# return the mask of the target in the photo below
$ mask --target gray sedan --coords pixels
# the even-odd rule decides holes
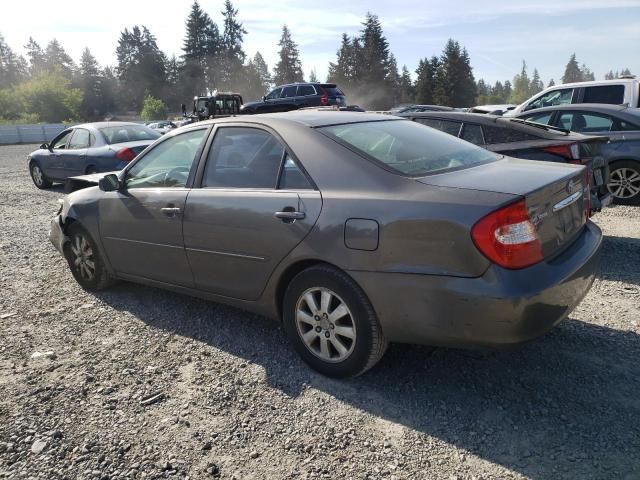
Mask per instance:
[[[503,157],[423,125],[395,117],[363,113],[300,111],[204,121],[170,132],[119,173],[102,176],[97,185],[68,194],[51,224],[51,241],[65,257],[76,280],[87,290],[103,289],[117,279],[138,282],[234,305],[281,321],[294,348],[309,365],[328,376],[353,376],[368,370],[382,357],[389,341],[465,347],[510,345],[538,337],[567,316],[591,288],[598,262],[602,234],[586,215],[588,190],[584,166],[528,161]]]
[[[74,176],[122,169],[139,153],[161,136],[161,133],[139,124],[124,122],[101,122],[80,125],[64,130],[49,143],[42,144],[39,149],[29,154],[28,167],[35,186],[41,189],[50,187],[53,182],[64,182],[68,178]]]

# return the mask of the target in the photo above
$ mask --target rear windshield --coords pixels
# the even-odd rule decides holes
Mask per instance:
[[[340,88],[335,85],[321,85],[322,88],[326,91],[329,96],[340,96],[344,95]]]
[[[106,139],[107,144],[115,144],[135,141],[152,140],[159,138],[162,134],[143,125],[123,125],[119,126],[113,126],[101,128],[99,129]]]
[[[399,173],[409,176],[422,176],[452,170],[457,170],[497,160],[497,155],[445,133],[408,120],[392,120],[347,124],[324,127],[319,130],[340,143],[370,158]]]

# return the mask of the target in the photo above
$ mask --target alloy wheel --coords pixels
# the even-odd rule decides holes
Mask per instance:
[[[37,186],[42,186],[44,182],[44,176],[42,171],[38,165],[33,165],[32,170],[32,175],[33,179]]]
[[[72,260],[74,267],[86,281],[91,281],[95,276],[96,271],[93,251],[90,244],[85,235],[79,234],[74,237],[70,246],[73,256]]]
[[[622,199],[629,199],[634,197],[640,193],[640,172],[631,168],[622,167],[614,170],[610,173],[609,181],[607,185],[608,189],[613,196]]]
[[[335,293],[329,289],[322,287],[313,287],[302,293],[297,302],[295,310],[297,331],[309,351],[322,360],[333,363],[341,362],[350,356],[354,349],[356,342],[356,327],[351,311],[345,302]]]

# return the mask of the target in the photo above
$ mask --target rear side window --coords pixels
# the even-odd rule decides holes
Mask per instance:
[[[343,96],[344,94],[340,88],[335,85],[331,84],[325,84],[320,86],[326,91],[329,96]]]
[[[488,126],[483,127],[486,144],[497,144],[533,140],[539,139],[539,138],[521,131],[509,128],[503,128]]]
[[[120,125],[122,126],[117,126],[101,128],[100,131],[104,136],[107,144],[113,144],[124,143],[134,141],[154,140],[160,137],[161,133],[142,125]]]
[[[604,85],[600,86],[586,87],[584,92],[583,103],[593,103],[616,104],[620,104],[624,103],[624,85]]]
[[[463,127],[462,133],[460,137],[464,140],[472,143],[478,145],[484,144],[484,140],[482,130],[480,125],[475,124],[471,124],[465,123]]]
[[[287,86],[289,87],[284,87],[282,93],[281,98],[289,98],[297,96],[297,87],[295,86]]]
[[[89,131],[85,129],[79,128],[74,131],[70,140],[68,148],[71,149],[80,149],[89,147],[91,142],[91,136]]]
[[[454,136],[458,136],[461,126],[461,122],[450,121],[437,119],[427,118],[416,118],[415,121],[424,125],[431,127],[449,134]]]
[[[548,112],[550,113],[545,113],[533,115],[526,118],[526,121],[542,124],[547,125],[551,124],[550,123],[551,118],[553,114],[552,112]]]
[[[635,131],[640,130],[640,117],[639,120],[638,124],[634,124],[625,120],[618,119],[615,123],[614,126],[614,130],[619,131]]]
[[[429,174],[461,169],[493,161],[499,157],[495,154],[437,130],[425,127],[415,122],[402,120],[388,120],[337,125],[320,128],[319,131],[346,147],[398,173],[408,176],[424,176]]]
[[[587,133],[610,131],[613,125],[613,119],[606,115],[598,115],[590,113],[580,112],[565,112],[560,115],[559,122],[562,127],[568,130]]]
[[[306,189],[313,189],[313,187],[307,178],[290,156],[286,153],[278,187],[281,189],[297,190]]]
[[[281,143],[271,134],[263,130],[245,127],[222,127],[217,131],[207,159],[202,187],[233,188],[275,188],[279,170],[285,151]]]
[[[307,96],[316,95],[316,92],[314,87],[310,85],[302,85],[298,87],[298,91],[297,95],[300,96]]]

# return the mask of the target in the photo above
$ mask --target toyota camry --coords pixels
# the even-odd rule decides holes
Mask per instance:
[[[50,239],[64,257],[78,283],[87,290],[102,290],[116,280],[139,282],[237,306],[281,321],[293,347],[309,365],[328,376],[355,376],[372,367],[383,355],[389,341],[460,347],[496,347],[521,343],[544,334],[572,311],[591,287],[598,264],[602,233],[588,218],[588,179],[585,166],[520,160],[501,156],[410,120],[374,114],[326,111],[302,111],[202,121],[168,133],[118,172],[93,176],[95,185],[67,195],[51,224]]]

